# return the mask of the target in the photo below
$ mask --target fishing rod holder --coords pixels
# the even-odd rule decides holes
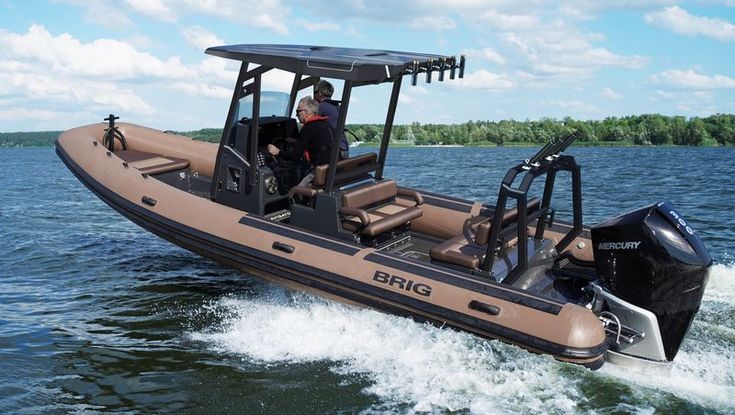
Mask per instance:
[[[421,61],[415,60],[405,68],[401,75],[411,75],[411,85],[416,87],[419,73],[426,73],[426,83],[432,83],[433,72],[438,72],[438,81],[443,82],[445,78],[445,72],[449,71],[449,79],[454,80],[458,69],[459,70],[458,77],[463,79],[466,59],[462,54],[458,60],[455,56],[447,57],[440,57],[436,59],[430,58],[425,61]]]

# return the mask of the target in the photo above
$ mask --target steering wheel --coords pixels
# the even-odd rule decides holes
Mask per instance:
[[[274,137],[272,141],[271,140],[271,144],[279,148],[279,150],[283,151],[284,149],[284,144],[286,143],[285,138],[286,137]]]

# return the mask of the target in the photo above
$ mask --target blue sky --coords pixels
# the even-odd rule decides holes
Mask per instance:
[[[205,47],[224,44],[251,43],[305,44],[386,49],[468,56],[465,80],[403,85],[396,123],[459,123],[471,120],[562,118],[592,119],[648,113],[693,117],[735,112],[735,0],[564,0],[556,1],[534,0],[349,0],[330,2],[271,0],[90,0],[14,1],[0,0],[0,132],[60,129],[101,121],[111,111],[124,120],[162,129],[184,130],[222,126],[238,67],[232,62],[203,54]],[[347,123],[384,122],[389,89],[364,87],[354,91]],[[267,88],[287,91],[291,82],[279,73],[265,80]]]

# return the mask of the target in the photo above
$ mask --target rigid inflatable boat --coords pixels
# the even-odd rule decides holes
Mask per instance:
[[[102,123],[73,128],[57,138],[56,151],[65,164],[97,196],[131,221],[167,240],[216,261],[289,287],[515,344],[530,351],[550,355],[559,360],[598,368],[606,360],[624,363],[672,362],[700,304],[712,261],[700,239],[681,214],[666,202],[655,203],[589,228],[582,223],[581,170],[573,157],[562,153],[577,135],[573,132],[549,142],[536,155],[510,168],[502,181],[495,204],[467,200],[422,189],[407,188],[384,175],[391,130],[403,78],[448,81],[463,76],[465,60],[459,57],[377,50],[285,45],[237,45],[208,48],[206,53],[242,62],[220,144],[209,143],[120,121],[112,114]],[[286,149],[298,139],[299,129],[293,115],[297,96],[308,95],[321,77],[343,82],[340,113],[328,164],[317,165],[310,185],[298,185],[307,171],[305,163],[282,160],[264,151],[269,143]],[[380,149],[340,161],[338,140],[343,133],[352,89],[383,83],[392,84]],[[570,176],[572,221],[559,221],[551,204],[558,172]],[[290,94],[262,91],[262,78],[275,68],[294,75]],[[538,195],[530,194],[534,181],[544,185]]]

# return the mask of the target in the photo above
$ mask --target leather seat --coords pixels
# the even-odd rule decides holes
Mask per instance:
[[[368,179],[373,177],[369,174],[377,168],[377,156],[374,152],[365,154],[338,161],[335,170],[335,175],[334,186],[340,186]],[[307,204],[313,205],[314,200],[320,191],[322,191],[326,183],[329,164],[323,164],[315,167],[314,172],[314,177],[311,183],[303,186],[296,186],[290,189],[288,193],[288,197],[292,202],[295,196],[299,196],[303,200],[311,202]]]
[[[430,255],[432,262],[446,263],[469,269],[477,269],[484,261],[487,250],[487,244],[492,228],[493,219],[487,219],[469,228],[461,235],[449,239],[434,247],[430,251]],[[502,222],[502,226],[506,226],[516,220],[518,215],[517,207],[505,212]],[[530,213],[538,209],[541,202],[539,198],[532,198],[527,205],[527,212]]]
[[[398,228],[407,224],[412,220],[419,218],[423,213],[419,205],[423,203],[423,198],[418,192],[406,189],[399,189],[394,180],[384,180],[345,191],[342,195],[342,207],[340,211],[346,218],[341,222],[344,229],[370,237],[374,237],[382,233]],[[402,206],[395,203],[395,197],[399,194],[414,198],[416,206]]]

